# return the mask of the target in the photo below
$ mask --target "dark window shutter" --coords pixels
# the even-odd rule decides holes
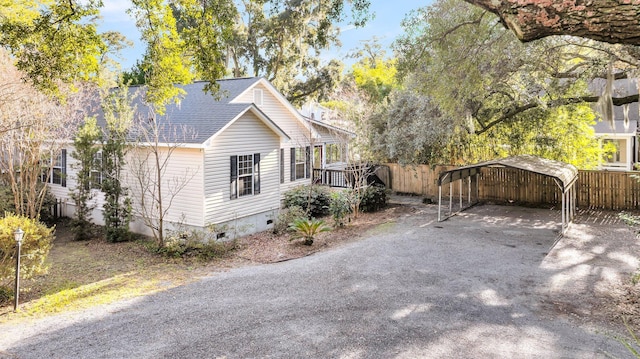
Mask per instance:
[[[256,153],[253,155],[254,175],[254,195],[260,193],[260,153]]]
[[[230,199],[236,199],[237,197],[237,171],[238,173],[237,166],[237,156],[230,156]]]
[[[311,168],[311,147],[309,146],[307,146],[305,150],[306,150],[306,155],[305,174],[305,178],[310,178]]]
[[[62,149],[61,156],[61,183],[62,187],[66,187],[67,186],[66,182],[66,178],[67,170],[66,171],[67,163],[67,151],[66,149]]]
[[[295,169],[296,159],[296,150],[295,148],[291,148],[290,151],[291,155],[290,164],[290,170],[291,168],[290,175],[290,181],[295,181],[296,177]]]
[[[284,183],[284,175],[285,163],[284,165],[285,157],[285,153],[284,149],[280,149],[280,183]]]

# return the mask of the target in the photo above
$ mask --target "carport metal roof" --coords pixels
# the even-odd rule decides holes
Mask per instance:
[[[558,161],[546,159],[530,155],[520,155],[483,162],[477,164],[461,167],[440,173],[438,181],[438,186],[479,173],[479,169],[483,167],[509,167],[528,171],[551,177],[555,179],[558,185],[563,192],[573,184],[577,178],[578,174],[577,168],[573,165]]]
[[[575,213],[575,192],[573,188],[578,176],[578,171],[576,167],[570,164],[558,161],[546,159],[530,155],[519,155],[510,157],[483,162],[446,171],[440,173],[438,180],[439,192],[438,210],[440,219],[441,191],[441,185],[449,183],[458,180],[462,180],[480,173],[480,168],[485,167],[507,167],[519,169],[546,176],[553,178],[562,193],[562,225],[564,230]]]

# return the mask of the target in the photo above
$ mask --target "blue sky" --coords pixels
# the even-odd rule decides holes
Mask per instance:
[[[371,21],[363,28],[356,28],[344,27],[341,35],[342,47],[331,51],[324,54],[323,58],[337,58],[342,59],[349,51],[361,46],[363,41],[369,40],[376,36],[385,47],[389,46],[402,31],[400,23],[407,13],[414,9],[431,4],[434,0],[371,0],[371,9],[375,14],[375,19]],[[129,69],[141,55],[145,47],[140,43],[139,36],[134,20],[124,12],[131,6],[129,0],[105,0],[104,4],[101,31],[112,30],[121,32],[130,40],[134,42],[134,47],[122,51],[123,61],[122,59],[123,69]]]

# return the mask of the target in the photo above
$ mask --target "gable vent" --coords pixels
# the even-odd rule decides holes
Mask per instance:
[[[263,93],[262,89],[254,89],[253,91],[254,97],[254,101],[253,101],[256,106],[262,106],[263,102]]]

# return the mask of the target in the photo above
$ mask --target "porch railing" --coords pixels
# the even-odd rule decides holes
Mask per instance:
[[[345,176],[346,170],[319,169],[313,168],[313,183],[316,184],[327,185],[331,187],[335,187],[346,188],[350,187]]]
[[[386,166],[372,165],[367,164],[361,165],[352,166],[346,169],[323,169],[313,168],[313,183],[333,187],[348,188],[352,187],[357,178],[364,178],[361,176],[366,176],[366,181],[367,185],[376,184],[387,186],[389,181],[389,168]]]

